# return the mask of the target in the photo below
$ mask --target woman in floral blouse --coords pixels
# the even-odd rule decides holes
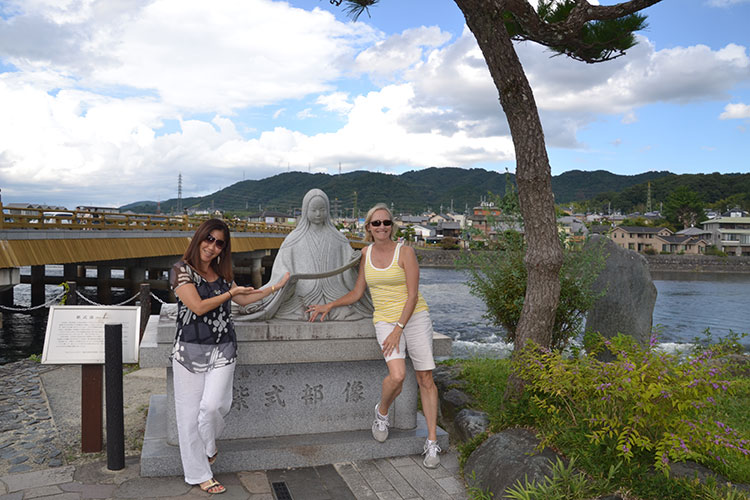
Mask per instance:
[[[272,286],[261,289],[239,286],[233,281],[229,227],[221,220],[211,219],[203,223],[196,231],[181,260],[174,265],[170,273],[170,284],[178,299],[177,330],[172,352],[176,414],[179,444],[185,480],[189,484],[198,484],[203,491],[214,494],[226,491],[225,487],[213,478],[211,467],[217,456],[216,440],[224,428],[224,418],[231,407],[233,379],[237,347],[236,337],[231,315],[231,301],[241,305],[247,305],[279,290],[289,278],[288,273]]]

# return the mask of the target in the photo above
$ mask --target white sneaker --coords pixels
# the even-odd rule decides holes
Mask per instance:
[[[423,461],[423,465],[427,468],[433,469],[437,467],[440,463],[440,459],[438,453],[441,452],[441,449],[436,441],[431,441],[427,439],[424,445],[424,453],[425,457]]]
[[[379,402],[375,408],[375,419],[372,426],[372,432],[373,438],[379,442],[383,442],[387,439],[389,431],[388,430],[389,425],[390,425],[388,416],[382,416],[379,411]]]

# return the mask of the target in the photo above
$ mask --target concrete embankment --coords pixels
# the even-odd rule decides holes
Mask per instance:
[[[460,258],[463,252],[457,250],[427,249],[417,247],[415,249],[420,266],[421,267],[448,268],[455,268],[456,259]]]
[[[699,255],[644,255],[648,262],[650,271],[699,272],[745,273],[750,273],[750,257],[745,256],[741,257],[735,256],[723,257]],[[456,260],[464,253],[457,250],[431,249],[415,248],[417,256],[421,267],[454,268]]]
[[[737,256],[723,257],[700,255],[645,255],[651,271],[705,272],[736,273],[750,273],[750,257],[744,256],[741,257]]]

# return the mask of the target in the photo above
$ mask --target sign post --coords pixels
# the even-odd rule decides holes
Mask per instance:
[[[102,452],[103,406],[102,402],[103,376],[103,365],[105,361],[105,324],[122,324],[122,363],[137,363],[140,327],[140,306],[86,306],[68,305],[50,307],[42,359],[42,364],[80,364],[82,389],[81,408],[81,448],[83,452]]]

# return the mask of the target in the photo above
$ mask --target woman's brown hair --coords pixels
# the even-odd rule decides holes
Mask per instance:
[[[213,231],[218,229],[223,231],[225,244],[218,256],[211,261],[210,266],[219,276],[231,283],[233,280],[233,272],[231,254],[231,249],[230,232],[228,227],[225,222],[219,219],[209,219],[202,223],[196,230],[182,258],[182,260],[197,270],[200,259],[200,245],[207,237]]]

